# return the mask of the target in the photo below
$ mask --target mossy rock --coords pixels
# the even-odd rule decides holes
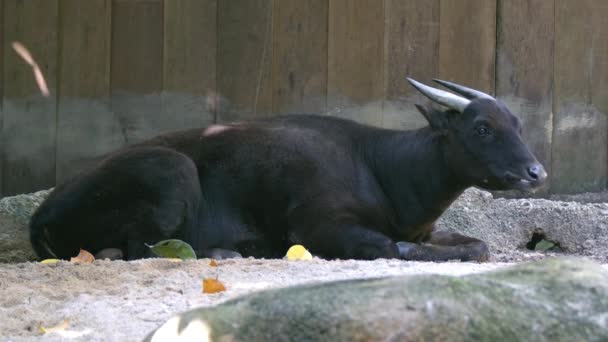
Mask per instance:
[[[194,337],[198,341],[359,341],[382,340],[411,341],[608,341],[608,271],[598,264],[582,258],[554,258],[511,267],[497,271],[460,277],[425,275],[395,277],[367,280],[343,281],[318,285],[272,290],[246,296],[215,307],[196,309],[174,317],[148,336],[145,341],[179,341]]]

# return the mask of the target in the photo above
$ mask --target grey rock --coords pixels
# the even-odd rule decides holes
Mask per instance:
[[[36,256],[31,246],[29,239],[28,223],[31,216],[37,208],[48,195],[51,190],[44,190],[33,193],[7,197],[0,199],[0,263],[13,262],[19,262],[35,260]]]
[[[199,308],[175,316],[146,337],[145,341],[371,341],[384,340],[403,341],[608,341],[608,271],[602,266],[584,258],[548,258],[541,261],[526,263],[493,272],[461,277],[434,275],[421,275],[338,282],[268,291],[246,296],[211,308]]]
[[[523,250],[535,232],[544,235],[544,239],[557,243],[563,252],[573,253],[593,257],[602,261],[608,261],[608,232],[605,227],[608,222],[608,203],[589,203],[554,201],[543,199],[514,199],[494,198],[490,193],[473,188],[465,191],[442,216],[436,224],[439,229],[455,231],[484,240],[489,246],[492,254],[510,253],[514,250]]]
[[[603,191],[599,192],[571,194],[553,194],[548,197],[548,199],[556,201],[580,202],[583,203],[604,203],[608,202],[608,191]]]
[[[117,260],[122,260],[123,256],[123,253],[121,249],[115,248],[107,248],[100,251],[95,254],[95,259],[99,259],[104,260],[102,259]]]

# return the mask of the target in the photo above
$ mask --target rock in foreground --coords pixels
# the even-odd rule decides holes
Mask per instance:
[[[596,263],[580,258],[553,258],[487,273],[460,277],[432,275],[396,277],[370,280],[345,281],[306,287],[298,287],[262,292],[231,301],[213,308],[195,309],[172,318],[145,339],[145,341],[231,341],[348,340],[359,341],[382,340],[419,341],[476,341],[604,341],[608,340],[608,271]]]

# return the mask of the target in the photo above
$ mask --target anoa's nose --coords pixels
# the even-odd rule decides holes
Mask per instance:
[[[544,168],[541,164],[537,163],[532,165],[527,168],[527,172],[531,179],[535,181],[536,182],[541,183],[545,181],[548,175]]]

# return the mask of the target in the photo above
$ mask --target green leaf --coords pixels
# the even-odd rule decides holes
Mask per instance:
[[[196,255],[192,247],[187,243],[183,241],[176,239],[170,239],[161,241],[153,245],[146,244],[151,250],[155,255],[165,258],[178,258],[183,260],[188,259],[196,259]]]
[[[537,251],[546,251],[551,249],[556,246],[555,245],[554,243],[543,239],[536,244],[534,250]]]

